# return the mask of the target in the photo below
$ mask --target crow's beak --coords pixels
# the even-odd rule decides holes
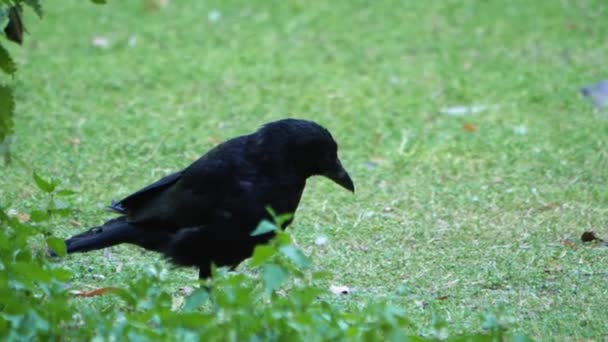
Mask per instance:
[[[336,163],[332,169],[323,173],[324,176],[332,180],[339,185],[350,191],[354,193],[355,189],[353,182],[349,175],[343,167],[339,159],[336,159]]]

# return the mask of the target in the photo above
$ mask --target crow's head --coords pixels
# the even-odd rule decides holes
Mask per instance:
[[[269,123],[262,127],[260,131],[265,138],[266,142],[272,141],[272,144],[280,144],[286,154],[287,162],[295,167],[296,170],[306,177],[316,175],[322,175],[332,180],[341,186],[354,193],[354,185],[349,175],[342,165],[338,157],[337,152],[338,146],[328,130],[312,121],[293,119],[285,119]]]

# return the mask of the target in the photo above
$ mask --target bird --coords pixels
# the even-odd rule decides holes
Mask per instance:
[[[234,268],[253,254],[255,246],[266,243],[276,234],[272,231],[258,235],[252,234],[262,220],[272,220],[273,215],[290,215],[280,228],[285,229],[293,220],[308,178],[314,176],[324,176],[350,192],[355,193],[355,185],[338,156],[338,145],[329,131],[313,121],[289,118],[263,124],[257,131],[228,140],[214,147],[183,170],[170,174],[118,201],[112,201],[108,209],[118,215],[102,224],[65,240],[67,254],[96,250],[124,243],[136,245],[145,249],[161,253],[167,260],[177,266],[199,268],[199,279],[211,278],[212,265]]]

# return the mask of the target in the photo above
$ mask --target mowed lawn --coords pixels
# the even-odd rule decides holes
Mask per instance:
[[[293,1],[173,1],[163,9],[146,9],[143,1],[111,1],[102,7],[83,0],[47,4],[43,21],[26,12],[27,31],[24,48],[10,47],[20,66],[15,82],[18,100],[13,165],[1,169],[0,200],[10,209],[28,211],[46,201],[31,179],[32,171],[61,180],[63,185],[78,192],[69,199],[75,215],[46,222],[43,228],[63,238],[111,217],[104,206],[171,172],[180,169],[220,141],[255,130],[265,122],[286,117],[308,118],[329,128],[340,145],[340,155],[358,187],[354,196],[322,178],[310,179],[291,231],[298,244],[312,256],[316,269],[332,272],[331,280],[322,286],[347,285],[353,293],[335,297],[349,311],[369,302],[388,301],[404,307],[421,334],[431,331],[442,320],[451,334],[479,330],[490,314],[510,329],[541,339],[607,338],[608,247],[581,244],[579,235],[588,230],[608,239],[608,111],[597,111],[580,93],[580,87],[608,77],[608,3],[604,1]],[[63,263],[74,272],[73,288],[83,289],[120,285],[151,266],[165,263],[156,254],[121,245],[107,259],[102,252],[71,256]],[[171,268],[166,264],[175,287],[196,283],[196,270]],[[118,299],[105,296],[79,300],[82,307],[102,310]],[[453,113],[466,108],[479,110],[475,113]],[[246,263],[237,270],[249,273]]]

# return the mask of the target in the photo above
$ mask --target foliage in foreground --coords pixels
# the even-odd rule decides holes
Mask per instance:
[[[270,244],[257,247],[250,263],[254,269],[253,274],[231,273],[220,270],[214,270],[214,281],[202,285],[187,296],[176,296],[166,291],[168,283],[161,269],[152,269],[119,288],[101,288],[86,295],[114,295],[118,299],[102,312],[79,308],[77,301],[68,291],[71,274],[58,263],[49,263],[44,249],[31,247],[40,245],[44,234],[44,223],[49,216],[69,214],[69,206],[56,198],[72,195],[71,191],[58,189],[58,182],[46,180],[35,174],[34,179],[38,187],[48,195],[49,201],[42,209],[30,212],[30,216],[37,225],[20,222],[19,215],[9,215],[0,207],[0,322],[0,335],[3,340],[43,339],[48,340],[80,339],[151,340],[199,340],[204,339],[265,341],[294,339],[311,341],[328,340],[374,340],[413,341],[434,340],[447,337],[441,334],[442,323],[438,323],[427,336],[412,335],[419,330],[408,320],[406,313],[397,307],[382,303],[364,304],[358,311],[348,312],[327,300],[329,294],[314,284],[325,275],[311,271],[311,260],[294,245],[290,236],[283,232],[277,232],[277,236]],[[528,338],[508,335],[502,326],[489,317],[483,331],[464,336],[452,336],[450,340],[477,341],[501,341],[508,337],[522,341]],[[65,247],[59,239],[47,237],[45,241],[59,255],[65,255]],[[275,224],[263,222],[254,234],[277,228]]]

